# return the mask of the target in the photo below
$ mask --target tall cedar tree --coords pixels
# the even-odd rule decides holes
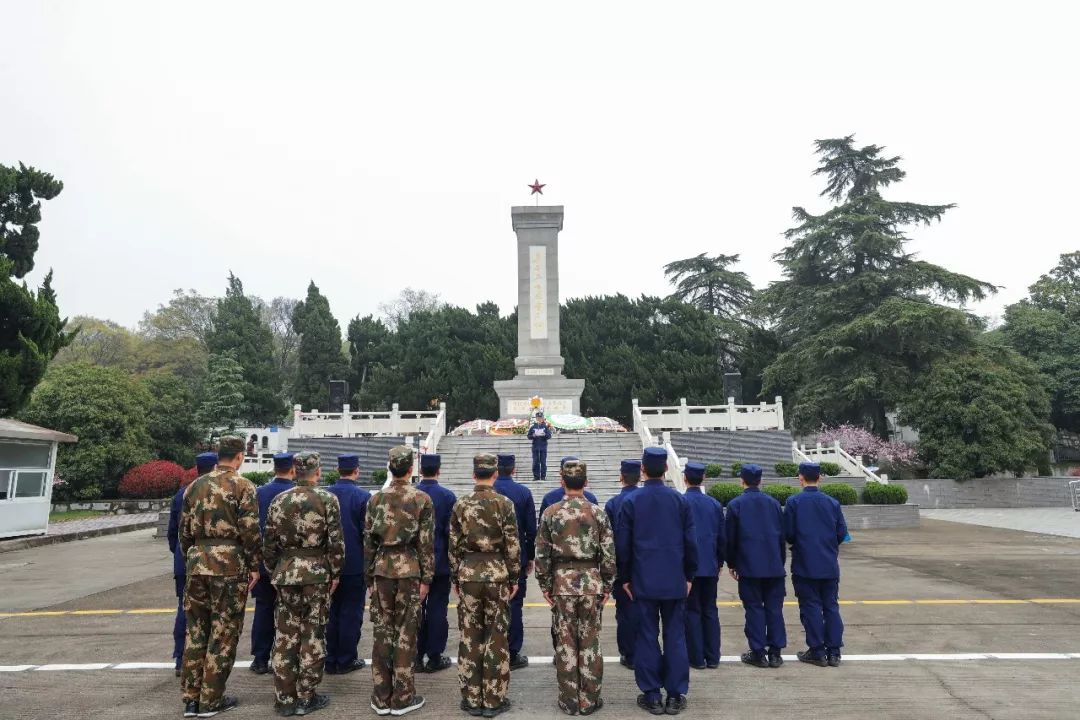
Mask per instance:
[[[207,337],[208,351],[213,354],[230,353],[243,369],[243,381],[241,391],[244,397],[244,406],[240,420],[257,425],[279,422],[285,414],[285,404],[280,395],[282,384],[273,359],[274,348],[273,335],[268,325],[262,321],[250,298],[244,295],[241,280],[230,273],[225,297],[218,300],[212,328]]]
[[[763,384],[767,394],[783,394],[794,426],[805,431],[826,423],[851,422],[869,427],[880,437],[887,437],[886,412],[897,406],[911,384],[937,358],[972,346],[980,326],[973,316],[939,302],[963,303],[995,292],[995,286],[923,261],[906,251],[904,227],[936,221],[954,205],[926,205],[884,199],[880,192],[906,175],[899,167],[900,157],[885,157],[880,146],[855,147],[853,136],[816,141],[821,163],[815,173],[828,181],[822,194],[838,204],[817,216],[798,206],[792,211],[798,225],[785,233],[790,245],[776,256],[785,277],[763,293],[764,311],[772,318],[782,351],[764,371]]]
[[[244,384],[242,367],[230,352],[217,355],[211,355],[208,363],[209,367],[203,393],[203,398],[197,413],[197,422],[200,427],[209,429],[211,436],[234,430],[242,419],[245,408],[245,398],[242,391]]]
[[[292,395],[294,402],[302,405],[305,409],[320,408],[329,409],[329,380],[345,380],[348,368],[342,349],[342,341],[339,323],[331,314],[327,298],[323,296],[312,281],[308,288],[306,300],[296,304],[292,314],[292,327],[300,336],[297,366]]]
[[[696,256],[668,263],[664,268],[664,272],[676,289],[671,297],[693,305],[707,312],[731,320],[741,320],[754,294],[754,288],[745,272],[728,269],[739,261],[739,255],[718,255],[712,258],[703,253]]]
[[[73,334],[65,332],[66,321],[60,318],[50,271],[36,294],[24,283],[15,282],[32,270],[40,234],[37,224],[41,219],[41,200],[52,200],[63,190],[63,184],[51,175],[21,164],[16,168],[0,165],[0,417],[13,415],[25,406],[33,389],[41,380],[48,364],[58,351],[70,342]]]

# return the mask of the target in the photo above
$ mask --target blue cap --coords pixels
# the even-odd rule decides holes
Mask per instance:
[[[278,453],[273,456],[275,470],[287,471],[293,467],[294,463],[294,453],[286,452],[282,453]]]
[[[814,480],[820,478],[821,470],[819,463],[809,462],[804,462],[799,464],[799,474],[809,480]]]
[[[687,462],[684,467],[684,475],[690,480],[700,482],[704,480],[705,468],[705,464],[698,462]]]
[[[567,456],[560,459],[560,469],[564,465],[569,461],[575,460],[579,460],[579,458],[575,456]]]
[[[420,466],[421,472],[432,473],[441,469],[441,456],[437,454],[421,454],[420,461]]]
[[[196,469],[198,474],[204,474],[212,470],[218,461],[218,457],[217,453],[211,452],[205,452],[196,456]]]
[[[650,471],[655,472],[663,470],[667,463],[668,455],[666,450],[662,447],[655,446],[651,446],[644,449],[642,460],[642,466],[645,471]]]
[[[623,475],[631,476],[640,475],[641,469],[641,461],[636,459],[626,459],[621,462],[620,471]]]
[[[751,485],[756,485],[760,483],[762,475],[762,468],[755,464],[743,464],[739,473],[741,478]]]
[[[516,459],[514,454],[497,454],[497,468],[506,468],[511,469],[516,466]]]
[[[359,467],[359,456],[356,454],[344,454],[337,457],[339,471],[351,472]]]

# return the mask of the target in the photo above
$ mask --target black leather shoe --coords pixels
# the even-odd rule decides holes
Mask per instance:
[[[182,673],[180,665],[175,667],[174,673],[175,677],[180,678]]]
[[[634,664],[630,659],[625,656],[620,656],[619,663],[623,666],[631,670],[635,669],[634,668]]]
[[[201,709],[197,716],[199,718],[208,718],[213,717],[219,714],[236,708],[239,704],[237,698],[230,696],[223,696],[212,708],[206,709]]]
[[[476,707],[469,705],[464,699],[462,699],[459,706],[462,711],[467,712],[470,716],[477,717],[481,717],[483,714],[483,707]]]
[[[666,702],[665,711],[667,715],[677,715],[687,708],[687,701],[685,695],[669,695]]]
[[[511,656],[510,661],[510,670],[515,670],[524,668],[529,665],[529,657],[519,654]]]
[[[654,715],[661,715],[665,714],[665,707],[659,696],[654,700],[649,700],[646,694],[639,694],[637,700],[637,705],[641,708],[646,710]]]
[[[482,714],[483,718],[493,718],[506,712],[511,709],[511,701],[508,699],[504,699],[500,706],[493,708],[484,708]]]
[[[250,669],[253,673],[260,675],[268,674],[270,671],[268,663],[252,662]]]
[[[184,707],[183,717],[188,718],[193,718],[198,716],[199,710],[199,702],[194,700],[185,702]]]
[[[337,666],[324,665],[324,675],[337,675],[338,671]]]
[[[764,654],[760,652],[749,651],[741,654],[741,661],[752,666],[762,668],[768,668],[769,664],[768,660]]]
[[[292,703],[275,706],[275,712],[278,716],[285,717],[293,717],[296,713],[296,704]]]
[[[422,657],[418,655],[415,660],[413,664],[413,669],[415,673],[422,673],[426,672],[425,664]]]
[[[719,662],[707,662],[705,666],[709,669],[717,669],[719,666]]]
[[[595,705],[594,704],[591,708],[580,710],[580,715],[585,716],[591,715],[604,707],[604,702],[602,698],[598,698]]]
[[[770,650],[768,654],[768,666],[773,669],[781,667],[784,661],[779,650]]]
[[[798,661],[820,667],[828,667],[828,662],[826,657],[816,657],[808,649],[807,651],[797,651],[797,657]]]
[[[310,698],[304,701],[300,701],[297,705],[295,713],[296,716],[304,716],[325,708],[330,704],[330,697],[316,693]]]
[[[690,667],[691,667],[697,670],[703,670],[707,668],[707,665],[704,663],[698,664],[694,663],[690,663]]]
[[[348,665],[337,668],[337,674],[342,675],[351,673],[366,667],[366,661],[362,659],[357,659]]]
[[[839,667],[841,664],[841,654],[831,654],[827,656],[827,665],[830,667]]]
[[[429,673],[436,673],[447,669],[452,666],[452,662],[449,657],[442,655],[433,659],[429,659],[425,666],[425,671]]]

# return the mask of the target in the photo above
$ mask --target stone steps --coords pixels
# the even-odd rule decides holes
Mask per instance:
[[[382,436],[353,437],[289,438],[287,442],[288,452],[315,451],[320,453],[321,466],[324,473],[337,468],[337,456],[341,454],[354,453],[359,455],[360,463],[360,476],[363,481],[370,481],[373,470],[386,468],[389,450],[396,445],[407,444],[405,437]]]
[[[792,462],[792,438],[789,432],[781,430],[749,430],[732,432],[728,431],[671,432],[672,445],[682,461],[691,460],[706,463],[719,463],[725,467],[725,476],[730,475],[730,466],[735,463],[755,463],[763,467],[763,477],[776,478],[774,467],[778,462]]]

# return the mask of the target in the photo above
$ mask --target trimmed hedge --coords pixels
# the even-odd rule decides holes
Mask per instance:
[[[901,485],[891,484],[885,484],[874,482],[867,482],[863,491],[863,502],[866,504],[885,505],[890,504],[905,504],[908,499],[908,494],[906,488]]]
[[[272,471],[249,471],[241,475],[257,486],[262,486],[269,482],[276,474]]]
[[[710,463],[706,465],[705,473],[705,477],[710,478],[719,478],[723,473],[723,465],[716,463]]]
[[[332,484],[337,482],[340,477],[339,471],[335,470],[331,470],[322,474],[322,482],[326,484]]]
[[[125,473],[118,486],[119,497],[139,499],[157,499],[169,497],[176,493],[185,475],[185,469],[176,463],[158,460],[135,466]]]
[[[708,494],[726,506],[730,501],[742,493],[742,488],[739,484],[731,483],[716,483],[709,488]]]
[[[830,462],[824,462],[820,464],[821,473],[828,476],[837,476],[841,474],[841,468],[839,464]]]
[[[736,478],[741,477],[741,472],[743,465],[748,463],[741,462],[737,462],[732,464],[731,469],[731,477]]]
[[[787,499],[798,492],[797,489],[786,485],[774,484],[760,486],[762,491],[779,501],[781,505],[785,504]]]
[[[827,495],[834,498],[842,505],[852,505],[858,503],[858,494],[856,490],[849,485],[842,483],[828,483],[820,486],[820,491]]]
[[[775,472],[778,477],[798,477],[798,464],[791,462],[782,462],[777,464],[773,467]]]
[[[387,478],[388,473],[386,468],[379,468],[372,471],[372,480],[380,484],[385,482]]]

